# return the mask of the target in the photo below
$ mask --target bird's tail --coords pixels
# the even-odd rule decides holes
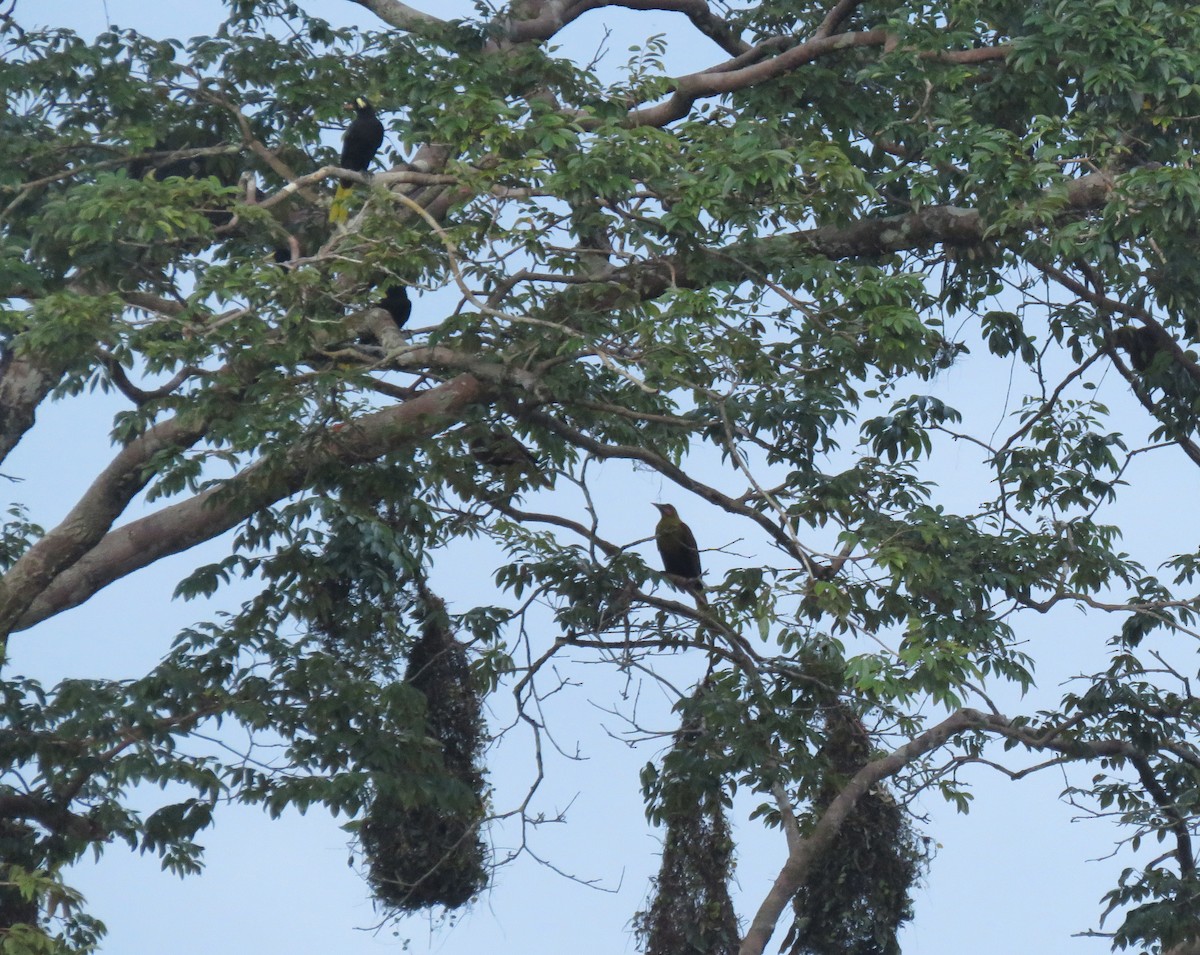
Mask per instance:
[[[328,221],[333,224],[341,224],[348,220],[348,200],[353,190],[351,185],[339,184],[335,192],[330,208]]]

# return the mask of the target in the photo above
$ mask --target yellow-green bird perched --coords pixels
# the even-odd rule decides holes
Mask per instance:
[[[344,133],[340,162],[342,168],[362,173],[367,171],[384,139],[384,128],[369,101],[359,95],[352,103],[346,104],[346,108],[355,110],[358,114]],[[329,221],[336,224],[344,222],[348,217],[347,203],[354,185],[353,181],[343,180],[338,185],[329,213]]]
[[[653,504],[662,513],[655,530],[655,538],[665,571],[672,581],[695,597],[699,605],[708,605],[703,590],[702,571],[698,546],[692,531],[680,518],[674,506],[669,504]]]

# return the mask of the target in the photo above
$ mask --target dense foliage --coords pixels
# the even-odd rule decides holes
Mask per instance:
[[[966,808],[968,768],[1069,768],[1072,804],[1110,819],[1129,867],[1096,910],[1114,944],[1163,951],[1200,945],[1194,829],[1200,806],[1200,700],[1193,696],[1197,552],[1127,554],[1113,516],[1126,496],[1155,496],[1155,475],[1200,464],[1196,229],[1200,192],[1193,143],[1200,117],[1200,7],[1182,0],[829,0],[658,0],[677,30],[642,43],[624,64],[569,53],[568,32],[597,14],[591,0],[528,0],[452,22],[390,0],[357,0],[378,28],[338,29],[285,0],[229,0],[221,28],[185,42],[115,28],[93,40],[0,11],[0,460],[22,445],[45,404],[101,390],[123,402],[109,429],[116,450],[54,527],[37,527],[15,482],[0,541],[0,630],[7,651],[0,698],[0,952],[86,951],[102,931],[61,876],[65,865],[121,841],[187,875],[203,864],[197,838],[229,800],[281,811],[319,805],[353,820],[376,892],[400,905],[465,902],[487,879],[480,814],[537,814],[536,801],[492,805],[483,784],[478,694],[516,700],[508,732],[549,733],[540,704],[572,679],[592,686],[602,708],[640,719],[624,691],[607,694],[604,672],[658,685],[685,718],[682,736],[644,728],[646,812],[670,831],[659,891],[706,894],[652,901],[640,925],[653,938],[655,912],[704,912],[721,951],[761,954],[774,932],[797,952],[891,952],[925,859],[912,799],[932,792]],[[180,581],[179,596],[222,596],[231,580],[252,583],[255,596],[169,639],[150,672],[45,685],[19,675],[20,646],[44,623],[131,574],[232,531],[229,554]],[[738,940],[719,879],[730,875],[735,791],[787,849],[787,861],[762,897],[743,899]],[[1031,620],[1071,606],[1108,645],[1100,667],[1062,689],[1037,682],[1046,647]],[[649,474],[696,532],[706,569],[704,602],[659,570]],[[337,169],[344,103],[364,94],[389,130],[372,176]],[[417,676],[443,646],[459,706],[449,717]],[[444,614],[436,581],[451,570],[478,583]],[[697,72],[670,76],[665,58],[686,44],[705,57]],[[204,743],[216,737],[272,746],[270,762]],[[328,222],[338,181],[353,182],[346,224]],[[138,811],[132,795],[144,783],[166,787],[156,811]],[[414,306],[403,329],[384,306],[403,286]],[[689,843],[712,848],[706,874],[680,861]],[[1118,421],[1097,391],[1105,379],[1130,414]],[[1126,483],[1145,457],[1160,462],[1140,487]],[[703,793],[683,812],[678,792]]]

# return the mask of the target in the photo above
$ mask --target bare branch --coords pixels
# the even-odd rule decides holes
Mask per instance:
[[[416,9],[398,0],[349,0],[368,9],[389,25],[398,29],[416,33],[426,33],[431,26],[442,27],[447,22]]]
[[[744,89],[790,72],[825,55],[861,46],[882,47],[889,37],[885,30],[875,30],[852,34],[840,34],[816,39],[798,45],[772,58],[730,71],[706,71],[683,76],[674,81],[674,93],[665,103],[631,111],[625,122],[630,126],[664,126],[686,116],[696,101]]]
[[[740,38],[736,31],[722,18],[716,15],[705,0],[613,0],[609,2],[598,0],[588,5],[588,9],[595,9],[607,6],[618,6],[637,11],[657,10],[682,13],[689,19],[699,32],[708,37],[723,50],[732,56],[739,56],[751,50],[751,45]]]
[[[849,49],[874,47],[889,49],[895,44],[895,37],[880,28],[856,33],[822,33],[766,59],[757,58],[753,48],[737,56],[738,67],[732,69],[730,64],[722,64],[675,79],[672,96],[666,102],[631,111],[625,121],[628,126],[663,126],[686,116],[696,101],[745,89],[784,75],[818,59]],[[950,63],[972,64],[1007,58],[1010,51],[1008,45],[963,51],[925,52],[920,57]],[[780,41],[774,37],[762,45],[769,50],[777,48]]]
[[[173,418],[156,425],[126,445],[99,475],[59,525],[48,533],[20,557],[0,582],[0,635],[10,633],[16,620],[20,618],[51,581],[65,571],[74,574],[80,560],[109,530],[113,522],[153,476],[152,460],[163,451],[185,448],[199,439],[205,431],[205,423],[194,417],[189,422]]]
[[[841,828],[861,797],[882,780],[896,773],[902,768],[942,745],[953,735],[979,725],[984,715],[974,710],[960,710],[939,724],[900,747],[887,756],[869,763],[856,773],[832,802],[808,835],[790,849],[788,858],[754,917],[739,950],[739,955],[762,955],[781,915],[805,880],[815,860],[830,847]]]
[[[172,394],[185,382],[191,378],[202,373],[201,369],[191,366],[184,366],[166,383],[158,388],[149,391],[140,388],[131,381],[117,358],[108,352],[101,350],[99,354],[113,383],[130,401],[139,406]]]
[[[832,35],[857,7],[861,5],[864,0],[838,0],[819,26],[814,35],[817,38]]]

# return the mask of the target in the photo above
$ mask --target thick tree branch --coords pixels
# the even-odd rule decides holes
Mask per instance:
[[[446,21],[416,9],[398,0],[350,0],[369,10],[389,25],[398,29],[418,33],[426,32],[429,27],[443,27]]]
[[[823,57],[854,48],[890,48],[896,39],[882,28],[853,33],[819,34],[766,59],[757,58],[754,48],[738,55],[736,68],[730,68],[733,64],[720,64],[702,71],[680,77],[673,82],[673,95],[665,102],[631,111],[625,120],[628,126],[663,126],[685,117],[696,101],[745,89],[782,76]],[[1007,45],[962,51],[932,51],[920,54],[921,58],[949,63],[972,64],[1006,58],[1011,50]],[[779,46],[774,37],[761,45],[767,50]]]
[[[850,15],[862,4],[863,0],[839,0],[836,4],[832,7],[818,28],[814,36],[819,38],[833,34]]]
[[[363,416],[332,434],[323,433],[308,444],[295,446],[279,460],[261,460],[238,475],[194,497],[113,530],[39,592],[11,629],[24,630],[68,608],[80,605],[105,586],[170,554],[178,553],[228,531],[253,514],[305,488],[316,471],[333,466],[350,465],[374,459],[433,434],[456,422],[468,406],[488,399],[488,387],[480,379],[466,373],[397,406]],[[10,615],[20,602],[10,599],[0,605]]]
[[[930,206],[910,213],[876,218],[865,218],[845,224],[820,227],[754,239],[707,251],[709,258],[703,265],[703,282],[754,280],[744,263],[760,264],[802,255],[838,259],[881,256],[899,252],[927,250],[942,245],[957,247],[977,246],[986,241],[1002,241],[1004,236],[989,236],[989,225],[975,209],[955,206]],[[615,301],[622,289],[636,289],[644,298],[653,298],[673,287],[689,288],[698,286],[687,261],[671,256],[614,269],[604,280],[613,287],[612,297]],[[1081,214],[1100,208],[1116,185],[1113,176],[1096,172],[1055,187],[1065,190],[1068,214]]]
[[[636,11],[658,11],[677,12],[685,14],[698,31],[710,39],[731,56],[741,56],[752,49],[724,19],[716,15],[705,0],[591,0],[571,9],[575,17],[586,11],[611,6],[617,6]]]
[[[11,351],[0,354],[0,461],[4,460],[35,422],[36,409],[58,382],[66,369],[65,362],[50,360],[44,356],[14,355]]]
[[[97,823],[85,816],[73,813],[64,808],[62,804],[32,795],[16,793],[0,794],[0,820],[24,819],[37,821],[52,832],[87,839],[102,839],[105,834],[103,828]]]
[[[491,43],[490,50],[501,50],[518,44],[549,39],[590,7],[588,0],[523,0],[512,5],[513,16],[503,19],[500,26],[499,41]]]
[[[792,71],[825,55],[861,46],[883,47],[889,35],[882,29],[853,34],[838,34],[814,39],[791,48],[773,57],[733,70],[723,70],[719,67],[681,77],[674,82],[673,95],[663,103],[631,111],[625,121],[627,126],[664,126],[686,116],[697,100],[741,90]]]
[[[181,302],[146,292],[138,291],[120,292],[124,301],[134,307],[152,313],[170,317],[181,317],[187,310],[187,306]]]
[[[185,423],[175,418],[157,425],[126,445],[97,477],[60,524],[48,533],[21,556],[0,581],[0,635],[7,636],[14,623],[54,578],[74,564],[104,536],[135,495],[143,489],[155,472],[152,461],[160,453],[190,446],[203,435],[205,424],[194,419]]]

